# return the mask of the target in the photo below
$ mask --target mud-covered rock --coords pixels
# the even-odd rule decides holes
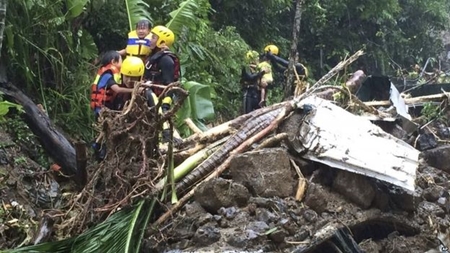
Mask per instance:
[[[319,214],[325,211],[327,207],[327,198],[329,194],[323,187],[323,186],[316,184],[310,184],[308,187],[304,203]]]
[[[244,153],[237,156],[231,161],[230,168],[230,174],[235,182],[245,185],[253,195],[264,197],[272,197],[276,196],[281,197],[286,197],[294,195],[294,188],[296,181],[294,178],[294,174],[291,168],[289,157],[285,149],[277,148]]]
[[[218,228],[211,226],[205,226],[198,228],[193,237],[192,240],[195,243],[199,246],[206,246],[210,245],[215,242],[219,241],[221,237],[220,231]]]
[[[370,181],[364,176],[344,171],[339,171],[337,174],[332,187],[335,191],[341,194],[350,200],[363,208],[369,208],[376,194],[375,190]]]
[[[433,202],[437,201],[442,195],[444,192],[444,188],[441,186],[436,185],[431,187],[423,190],[423,197],[428,201]]]
[[[287,235],[287,233],[285,231],[281,230],[276,230],[268,235],[268,238],[274,242],[276,243],[280,243],[284,242]]]
[[[243,248],[247,246],[247,240],[246,235],[242,230],[238,229],[233,229],[233,231],[229,232],[226,233],[224,237],[227,244],[233,247],[239,248]]]
[[[417,140],[417,148],[422,151],[432,149],[437,147],[438,145],[438,144],[434,135],[435,134],[430,133],[420,134]]]
[[[434,215],[443,218],[445,215],[445,213],[443,209],[437,204],[425,201],[424,201],[420,203],[418,207],[419,212],[430,215]]]
[[[421,198],[420,198],[422,190],[418,189],[417,189],[420,193],[416,195],[412,195],[410,194],[405,192],[395,193],[390,194],[390,199],[394,206],[399,209],[409,212],[414,212],[417,208],[421,201]]]
[[[255,212],[255,216],[258,221],[262,221],[266,223],[269,223],[275,219],[276,217],[273,213],[266,209],[262,208],[257,208]]]
[[[450,145],[446,145],[431,149],[423,152],[423,155],[428,165],[440,169],[449,173],[450,173]]]
[[[214,214],[222,207],[228,207],[235,206],[242,207],[247,205],[250,195],[246,187],[240,184],[227,180],[221,178],[217,178],[206,182],[201,185],[194,195],[194,199],[206,210]]]

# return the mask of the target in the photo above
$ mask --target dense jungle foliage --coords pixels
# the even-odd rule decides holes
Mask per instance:
[[[54,121],[72,136],[89,141],[94,137],[91,128],[93,120],[89,106],[89,88],[96,70],[95,61],[103,51],[123,49],[130,26],[125,0],[18,0],[9,2],[6,17],[5,35],[1,56],[10,81],[19,86],[38,103],[42,104]],[[279,46],[282,57],[287,59],[290,45],[295,7],[295,0],[250,0],[244,1],[224,0],[132,0],[133,6],[141,6],[141,11],[129,10],[151,18],[153,25],[166,24],[173,19],[176,37],[175,49],[182,61],[183,79],[209,86],[216,113],[215,121],[223,121],[240,114],[242,97],[239,85],[240,72],[245,63],[244,55],[250,48],[261,52],[265,45],[273,43]],[[312,80],[317,79],[350,53],[363,48],[367,54],[353,67],[365,69],[369,74],[377,73],[389,75],[399,73],[415,64],[423,65],[429,57],[436,58],[443,50],[440,32],[449,28],[450,1],[444,0],[373,0],[367,1],[345,0],[311,0],[304,3],[298,47],[300,60],[310,71]],[[279,101],[282,87],[272,90],[271,102]],[[277,83],[284,83],[280,74]],[[183,11],[174,13],[181,6]]]

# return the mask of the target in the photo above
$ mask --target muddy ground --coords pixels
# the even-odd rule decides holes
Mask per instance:
[[[291,153],[284,146],[247,153],[238,156],[232,163],[229,170],[219,178],[203,185],[191,201],[162,228],[159,235],[145,240],[142,252],[357,252],[341,250],[346,244],[335,234],[339,228],[365,252],[423,252],[439,248],[440,241],[436,239],[439,232],[445,235],[442,240],[446,245],[446,231],[450,225],[450,197],[449,193],[450,149],[445,140],[450,140],[447,125],[436,126],[434,132],[441,138],[440,142],[429,133],[425,139],[413,143],[421,143],[423,149],[421,165],[418,170],[416,196],[408,195],[401,190],[376,180],[334,169],[318,163],[303,160],[297,155]],[[0,249],[10,248],[56,238],[57,234],[38,233],[43,211],[62,208],[66,197],[73,191],[69,182],[48,168],[43,168],[23,152],[23,145],[19,145],[4,131],[0,129],[0,194],[2,202],[0,209]],[[295,200],[299,179],[291,160],[299,167],[308,182],[304,197],[300,200]],[[396,136],[403,138],[401,131],[396,131]]]

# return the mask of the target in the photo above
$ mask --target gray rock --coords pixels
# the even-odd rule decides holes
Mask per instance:
[[[337,174],[332,187],[335,191],[341,194],[348,199],[358,205],[365,209],[369,208],[376,195],[375,189],[367,178],[361,175],[344,171],[339,171]]]
[[[255,231],[257,233],[265,233],[270,228],[267,224],[267,223],[260,221],[251,221],[253,222],[249,222],[247,226],[247,229]]]
[[[275,215],[266,209],[259,208],[257,209],[256,210],[256,215],[255,215],[257,220],[260,221],[264,221],[262,222],[268,223],[274,220],[275,219]]]
[[[450,173],[450,145],[446,145],[425,151],[422,153],[428,165],[440,169],[449,173]]]
[[[277,230],[269,234],[268,237],[271,240],[276,243],[283,243],[285,240],[285,236],[286,238],[287,234],[285,231],[281,230]]]
[[[434,215],[435,215],[442,218],[445,217],[445,213],[443,209],[437,204],[425,201],[424,201],[420,203],[418,209],[425,214]]]
[[[281,148],[277,148],[273,149],[267,149],[245,153],[237,156],[231,161],[230,168],[230,174],[235,181],[244,185],[248,188],[253,195],[264,197],[272,197],[276,196],[284,198],[284,197],[293,196],[294,192],[294,187],[296,183],[294,179],[294,175],[290,164],[289,157],[286,150]]]
[[[442,195],[444,191],[444,188],[436,185],[437,186],[434,186],[424,189],[423,193],[423,197],[428,201],[433,202],[437,201]]]
[[[237,232],[235,233],[231,233],[227,235],[226,241],[230,246],[238,248],[243,248],[247,246],[247,239],[245,234],[241,232]]]
[[[194,195],[194,199],[206,210],[214,214],[222,207],[227,207],[236,206],[241,207],[246,206],[250,197],[250,194],[247,189],[243,186],[239,184],[221,178],[217,178],[206,182],[201,185]]]
[[[303,213],[303,215],[304,219],[309,222],[315,222],[317,220],[318,216],[318,215],[314,210],[308,209]]]
[[[308,187],[306,194],[304,203],[319,214],[323,213],[327,208],[327,199],[328,195],[329,195],[321,185],[311,183]]]
[[[197,229],[192,240],[199,246],[207,246],[220,240],[221,236],[220,231],[218,228],[210,226],[205,226]]]

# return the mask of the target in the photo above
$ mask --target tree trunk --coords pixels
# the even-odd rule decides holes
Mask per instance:
[[[86,181],[86,175],[83,170],[84,168],[77,169],[77,159],[75,149],[63,134],[57,131],[46,114],[40,110],[34,102],[15,86],[9,83],[0,83],[0,92],[2,92],[17,103],[23,106],[24,114],[23,113],[24,119],[32,132],[39,138],[42,145],[45,150],[54,160],[60,166],[63,173],[70,176],[74,176],[74,180],[80,185],[83,185]],[[80,155],[80,160],[83,160],[81,153]]]
[[[3,37],[3,32],[4,32],[6,16],[7,0],[0,0],[0,50],[1,52]],[[1,60],[1,55],[0,58]]]
[[[295,86],[294,85],[295,75],[294,70],[294,66],[298,59],[297,54],[298,37],[299,37],[301,21],[302,12],[302,8],[304,4],[305,0],[296,0],[296,9],[294,19],[293,31],[292,35],[293,35],[290,53],[289,55],[289,59],[288,72],[287,81],[284,92],[284,100],[293,95],[294,90]]]

